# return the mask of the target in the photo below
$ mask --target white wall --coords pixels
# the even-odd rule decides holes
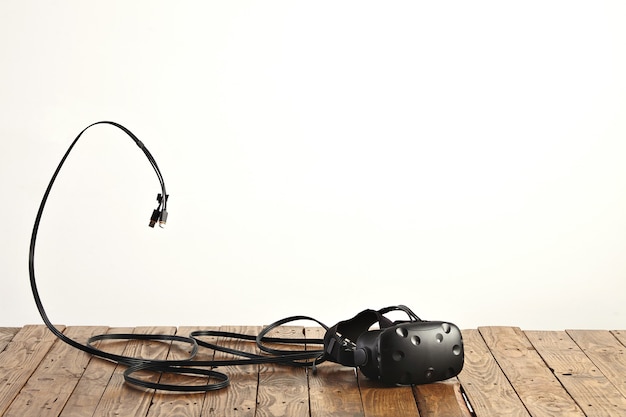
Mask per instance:
[[[450,320],[465,328],[487,325],[515,325],[526,329],[626,328],[626,162],[626,4],[622,2],[381,2],[103,2],[0,1],[0,187],[2,194],[0,233],[0,327],[41,322],[32,300],[27,273],[28,244],[35,214],[45,187],[65,149],[82,128],[97,120],[114,120],[127,126],[147,145],[161,167],[170,193],[169,222],[164,231],[146,227],[159,187],[149,163],[126,136],[109,126],[90,129],[68,160],[49,201],[39,235],[36,264],[41,293],[52,320],[59,324],[162,325],[260,324],[293,314],[313,315],[331,325],[364,309],[404,302],[424,318]]]

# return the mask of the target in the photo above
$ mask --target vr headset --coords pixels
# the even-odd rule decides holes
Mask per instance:
[[[325,359],[347,366],[358,367],[365,376],[389,385],[400,384],[425,384],[443,380],[456,376],[461,372],[464,362],[464,354],[462,336],[458,327],[450,322],[421,320],[407,306],[394,306],[378,310],[364,310],[351,319],[340,322],[327,330],[324,339]],[[392,311],[403,311],[409,316],[409,320],[391,321],[383,315]],[[378,324],[378,329],[371,329],[374,324]]]
[[[463,343],[461,333],[457,326],[448,322],[422,320],[406,306],[394,306],[376,310],[365,310],[349,320],[343,321],[330,328],[317,320],[304,316],[295,316],[280,320],[267,327],[257,336],[211,330],[194,332],[188,337],[172,335],[110,334],[93,336],[85,344],[70,338],[52,324],[46,313],[37,288],[34,265],[36,237],[46,202],[58,174],[71,151],[84,132],[92,126],[103,124],[113,125],[126,133],[145,154],[156,173],[162,190],[157,198],[158,206],[153,212],[148,226],[164,225],[167,219],[167,194],[164,181],[156,162],[144,144],[131,132],[120,124],[109,121],[100,121],[92,124],[83,129],[74,140],[59,163],[42,198],[33,229],[29,257],[29,273],[32,292],[38,309],[44,322],[51,332],[64,342],[87,353],[127,366],[124,376],[127,382],[146,388],[189,392],[218,390],[228,385],[228,376],[212,369],[217,366],[247,365],[253,363],[278,363],[294,366],[314,366],[326,360],[352,367],[358,367],[365,376],[389,384],[426,384],[454,377],[461,372],[464,361]],[[183,360],[152,360],[110,353],[96,347],[91,343],[102,340],[156,340],[185,342],[191,346],[190,357]],[[313,344],[323,343],[323,350],[305,351],[279,350],[263,346],[263,342],[286,343],[311,343],[311,339],[285,339],[264,337],[270,330],[288,322],[301,319],[314,320],[326,330],[324,339],[314,339]],[[201,375],[210,377],[217,381],[199,385],[157,383],[132,377],[133,373],[144,370],[185,375]],[[248,340],[256,340],[259,349],[271,356],[259,355],[219,346],[197,338],[201,336],[215,336]],[[245,359],[200,361],[194,359],[198,345],[240,356]],[[408,315],[408,320],[391,321],[384,314],[400,310]]]

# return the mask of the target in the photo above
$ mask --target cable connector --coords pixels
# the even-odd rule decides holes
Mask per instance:
[[[157,201],[160,205],[161,204],[163,203],[163,197],[161,193],[160,192],[157,196]],[[169,197],[169,195],[168,193],[165,197],[165,203],[166,203]]]
[[[157,222],[159,223],[159,227],[163,228],[165,225],[167,220],[168,214],[165,208],[169,195],[166,195],[164,200],[163,195],[159,193],[157,196],[157,201],[159,205],[153,212],[149,223],[149,227],[154,227]]]
[[[160,214],[159,227],[163,228],[165,225],[167,220],[168,214],[166,210],[163,210]]]
[[[154,227],[161,217],[161,211],[157,209],[154,209],[152,215],[150,219],[149,226],[150,227]]]

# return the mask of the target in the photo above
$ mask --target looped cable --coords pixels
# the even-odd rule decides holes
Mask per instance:
[[[131,366],[124,371],[124,378],[127,383],[146,389],[156,389],[177,392],[204,392],[222,389],[228,386],[230,381],[228,376],[221,372],[210,369],[197,368],[193,367],[175,367],[169,364],[147,363]],[[158,373],[160,375],[164,374],[189,375],[197,375],[216,379],[220,382],[194,385],[192,384],[171,384],[160,382],[153,382],[148,380],[135,377],[134,374],[142,371],[149,371]]]
[[[46,312],[39,293],[35,276],[35,252],[37,236],[46,203],[58,174],[77,142],[89,128],[102,124],[108,124],[118,128],[128,135],[142,151],[157,175],[161,191],[157,198],[158,205],[151,218],[150,227],[158,222],[162,227],[167,218],[167,204],[168,196],[162,174],[154,158],[147,148],[130,130],[118,123],[110,121],[100,121],[91,124],[82,130],[70,145],[55,170],[44,193],[36,216],[32,232],[29,251],[29,274],[32,293],[38,310],[46,326],[56,337],[73,347],[87,353],[128,367],[124,373],[125,381],[139,387],[175,391],[211,391],[226,387],[229,383],[228,376],[220,372],[200,368],[231,365],[244,365],[256,363],[278,363],[293,366],[312,366],[311,358],[319,361],[320,351],[287,351],[268,348],[261,343],[289,343],[293,344],[320,343],[320,340],[274,338],[264,337],[268,332],[285,323],[298,319],[312,320],[327,328],[317,320],[303,316],[293,317],[279,321],[265,329],[262,336],[250,336],[233,333],[201,331],[193,333],[189,336],[132,334],[105,334],[93,336],[84,344],[65,335],[53,325]],[[94,346],[95,343],[109,340],[153,340],[167,342],[187,343],[191,348],[188,358],[181,360],[155,360],[114,354]],[[195,375],[214,378],[219,382],[196,385],[179,385],[148,381],[134,376],[141,371],[148,371],[161,375],[165,373],[185,375]],[[197,338],[204,335],[216,335],[224,337],[234,337],[257,342],[258,348],[273,356],[258,355],[207,343]],[[199,345],[226,352],[245,359],[209,361],[197,361],[195,358]]]
[[[31,237],[29,255],[29,275],[32,292],[38,310],[45,324],[51,332],[61,340],[75,348],[95,356],[126,366],[124,377],[126,382],[141,388],[181,392],[214,391],[230,385],[228,375],[212,369],[221,366],[229,366],[272,363],[290,366],[311,368],[314,374],[317,370],[317,365],[327,360],[354,367],[355,342],[360,334],[368,330],[371,324],[378,322],[382,328],[395,324],[383,315],[392,311],[404,311],[412,322],[422,320],[406,306],[394,306],[376,310],[365,310],[352,319],[341,322],[331,328],[316,319],[306,316],[292,316],[277,321],[264,328],[256,336],[223,331],[201,330],[192,332],[189,336],[171,335],[132,334],[125,333],[97,335],[89,338],[85,344],[72,339],[64,334],[52,324],[45,310],[37,288],[34,263],[37,234],[46,203],[55,181],[62,167],[76,143],[90,127],[101,124],[109,124],[122,130],[133,140],[146,156],[157,176],[162,191],[157,198],[158,206],[153,212],[149,225],[153,227],[157,222],[163,227],[167,218],[167,194],[163,177],[155,160],[144,144],[129,130],[116,122],[102,121],[91,124],[83,129],[70,145],[57,167],[45,191],[36,216]],[[114,354],[95,346],[95,343],[113,340],[176,342],[190,345],[188,357],[180,360],[160,360]],[[298,320],[308,320],[317,323],[326,330],[324,339],[269,337],[270,332],[281,326]],[[237,339],[254,342],[262,355],[203,341],[204,336],[214,336],[226,339]],[[195,359],[200,346],[233,355],[236,359],[226,359],[203,361]],[[197,382],[199,377],[203,383],[173,384],[160,381],[164,374],[184,375]],[[305,350],[295,350],[272,348],[267,343],[286,345],[303,345]],[[323,349],[307,349],[309,344],[324,345]],[[151,373],[151,378],[139,378],[137,374]]]

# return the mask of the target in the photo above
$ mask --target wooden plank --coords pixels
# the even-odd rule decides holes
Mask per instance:
[[[583,417],[584,414],[572,398],[568,394],[554,375],[547,367],[539,355],[519,328],[513,327],[481,327],[479,330],[490,350],[526,407],[533,417],[553,416],[566,417]]]
[[[193,417],[200,416],[204,401],[204,392],[184,393],[175,393],[164,391],[157,391],[152,400],[152,404],[147,415],[149,417],[163,417],[167,416],[188,417]],[[161,382],[172,384],[178,384],[182,385],[189,384],[207,384],[208,378],[190,378],[183,375],[177,375],[162,375]],[[191,351],[191,345],[180,343],[173,343],[168,354],[167,358],[171,360],[183,360],[189,358]],[[200,348],[195,358],[197,360],[211,360],[213,357],[213,350]],[[192,331],[199,330],[199,327],[180,327],[177,332],[180,336],[188,336]]]
[[[622,345],[626,346],[626,330],[613,330],[615,331],[611,331],[611,334],[619,340]]]
[[[460,383],[454,378],[449,380],[430,384],[414,386],[414,390],[420,417],[471,417],[471,413],[467,407],[461,393]]]
[[[387,416],[420,417],[421,413],[418,410],[415,398],[411,386],[402,386],[386,387],[375,381],[370,380],[358,372],[357,377],[359,386],[364,414],[367,417],[383,417]]]
[[[565,388],[578,404],[588,417],[603,416],[626,416],[626,399],[602,373],[568,335],[565,331],[526,331],[525,334],[546,363]]]
[[[624,396],[626,396],[626,377],[626,348],[612,332],[600,330],[567,330],[568,334],[599,369],[620,392]]]
[[[2,352],[15,335],[20,329],[21,328],[9,327],[0,327],[0,352]]]
[[[309,406],[307,374],[306,369],[274,364],[264,364],[260,366],[257,396],[257,417],[269,416],[276,417],[280,416],[297,417],[309,417]],[[267,337],[294,338],[301,339],[305,337],[304,327],[292,326],[282,326],[269,333]],[[281,349],[289,349],[289,346],[268,344],[266,346]]]
[[[77,417],[90,416],[94,415],[95,411],[106,388],[116,368],[116,364],[112,362],[96,357],[92,357],[74,391],[60,414],[60,417]],[[126,347],[128,341],[99,341],[94,346],[113,354],[121,355]],[[134,328],[109,328],[107,334],[133,333]]]
[[[468,417],[468,411],[463,409],[459,385],[453,381],[414,387],[382,387],[359,374],[357,379],[354,369],[331,363],[320,364],[316,376],[299,369],[304,376],[284,378],[295,369],[281,366],[263,366],[259,374],[257,365],[217,369],[231,375],[231,388],[205,394],[176,394],[131,388],[123,383],[123,367],[85,354],[60,341],[44,326],[26,326],[21,329],[0,327],[0,416],[53,416],[70,417],[100,415],[124,415],[158,417],[167,415],[190,416],[223,416],[286,415],[337,416],[407,416]],[[464,330],[465,366],[458,379],[474,410],[476,417],[501,416],[583,416],[624,416],[626,410],[626,332],[585,330],[551,331],[523,331],[509,327],[482,327],[478,330]],[[177,343],[116,341],[105,343],[109,352],[155,357],[186,357],[187,345]],[[78,341],[104,329],[91,327],[68,327],[64,332]],[[140,333],[174,333],[174,328],[137,328]],[[259,327],[225,327],[220,329],[258,334]],[[235,347],[256,350],[253,342],[225,341]],[[306,328],[306,337],[323,337],[323,328]],[[213,350],[200,348],[197,360],[212,358]],[[108,329],[115,333],[129,333],[133,329]],[[299,331],[289,330],[287,334],[301,338]],[[178,333],[187,334],[194,328],[180,328]],[[167,382],[176,380],[180,377],[164,375]],[[459,408],[453,409],[452,398]]]
[[[236,417],[253,417],[256,411],[258,376],[259,365],[244,365],[242,366],[232,366],[220,367],[215,370],[227,374],[230,379],[230,386],[224,389],[206,393],[202,416]],[[256,343],[242,340],[219,338],[218,343],[222,346],[251,353],[258,353]],[[219,330],[229,332],[251,335],[259,334],[261,327],[255,326],[222,326]],[[239,356],[235,357],[229,354],[219,351],[215,353],[215,360],[236,359],[242,359]]]
[[[422,414],[418,410],[416,400],[411,386],[385,386],[376,381],[372,381],[357,371],[357,379],[360,392],[364,415],[368,417],[402,416],[411,417],[418,417]]]
[[[458,378],[467,397],[476,415],[480,417],[499,417],[503,416],[518,417],[526,417],[530,416],[520,399],[489,350],[478,330],[462,330],[465,357],[464,362],[464,367]]]
[[[83,352],[67,344],[61,340],[57,340],[48,352],[12,404],[5,412],[4,417],[43,417],[48,416],[57,417],[70,396],[83,373],[90,359],[90,355]],[[65,329],[64,334],[73,340],[84,341],[96,334],[100,334],[106,331],[106,327],[95,327],[69,327]]]
[[[108,384],[94,413],[94,417],[101,416],[126,416],[141,417],[147,415],[155,390],[144,390],[129,386],[124,382],[123,373],[126,367],[118,364]],[[123,354],[127,356],[155,359],[165,359],[169,350],[170,344],[157,341],[130,341],[125,348]],[[143,334],[175,334],[176,328],[172,327],[137,327],[134,333]],[[158,379],[158,374],[153,373],[145,377],[145,379],[154,382]]]
[[[0,353],[0,415],[3,415],[14,399],[28,380],[57,339],[44,325],[29,325],[23,327],[7,345],[5,349]],[[61,331],[65,328],[62,326],[56,326]]]
[[[351,417],[364,417],[364,412],[360,392],[357,379],[354,368],[347,367],[334,363],[328,362],[324,362],[317,367],[317,371],[314,375],[310,370],[308,378],[310,402],[310,413],[311,417],[330,417],[334,416]],[[323,329],[319,328],[307,328],[305,333],[307,338],[322,338],[324,335]]]
[[[314,376],[310,371],[309,381],[311,417],[328,417],[340,415],[346,417],[365,417],[356,375],[355,369],[329,362],[324,362],[317,367],[317,371]]]

